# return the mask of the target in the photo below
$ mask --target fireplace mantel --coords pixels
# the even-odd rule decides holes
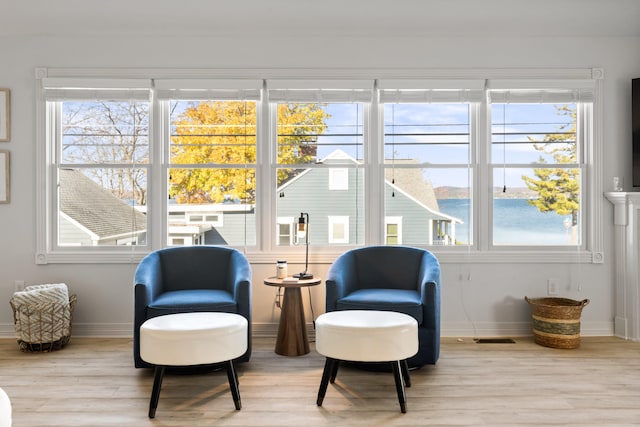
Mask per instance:
[[[614,206],[615,246],[615,269],[616,277],[615,300],[616,304],[614,332],[616,336],[633,341],[640,341],[640,244],[640,192],[608,192],[604,195]]]

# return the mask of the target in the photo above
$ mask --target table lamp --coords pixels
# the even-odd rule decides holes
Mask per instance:
[[[303,238],[305,241],[306,248],[305,265],[305,271],[298,274],[293,275],[301,280],[309,279],[313,279],[313,274],[308,273],[308,261],[309,239],[309,217],[308,213],[301,213],[298,222],[296,229],[296,240],[298,245]]]

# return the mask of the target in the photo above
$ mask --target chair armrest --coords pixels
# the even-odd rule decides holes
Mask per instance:
[[[249,320],[251,317],[251,287],[252,273],[250,264],[244,255],[238,251],[234,251],[231,255],[229,269],[227,288],[232,294],[234,299],[238,305],[238,312]]]
[[[423,326],[432,329],[439,330],[440,314],[440,293],[441,271],[439,263],[436,257],[429,252],[426,252],[423,257],[420,270],[420,287],[421,299],[423,307]]]
[[[355,263],[355,257],[348,252],[341,255],[334,261],[327,274],[326,283],[326,312],[335,311],[337,307],[337,301],[357,288],[357,281]]]
[[[163,276],[161,272],[160,258],[157,253],[152,253],[143,258],[137,268],[134,277],[134,325],[138,328],[146,319],[146,307],[161,293],[163,286]]]

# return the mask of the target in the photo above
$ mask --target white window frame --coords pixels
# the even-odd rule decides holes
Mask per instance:
[[[218,69],[201,70],[183,69],[172,70],[39,68],[35,70],[36,130],[36,245],[35,260],[37,264],[60,263],[136,263],[150,250],[162,248],[167,226],[166,222],[152,217],[147,238],[149,249],[132,246],[120,251],[85,248],[67,248],[60,250],[51,245],[52,174],[51,163],[52,153],[48,143],[45,102],[41,92],[44,78],[85,79],[171,78],[178,76],[184,80],[199,79],[290,79],[292,74],[301,79],[413,79],[420,78],[437,80],[444,76],[448,79],[500,79],[504,81],[554,79],[570,82],[580,80],[592,80],[594,85],[594,98],[591,123],[581,123],[590,140],[584,148],[584,165],[589,171],[583,179],[583,219],[585,232],[584,247],[572,251],[534,248],[516,251],[511,248],[489,248],[487,231],[480,223],[474,226],[473,247],[465,249],[446,247],[431,247],[441,262],[480,263],[598,263],[604,262],[603,204],[599,197],[603,190],[603,111],[602,100],[604,76],[603,70],[595,68],[569,69],[456,69],[447,70],[415,69],[320,70],[314,69]],[[245,252],[252,263],[273,263],[274,233],[271,225],[275,223],[275,185],[271,170],[274,153],[268,143],[273,131],[270,125],[268,108],[263,106],[258,114],[257,193],[259,202],[256,215],[262,219],[256,224],[258,244],[256,248],[245,248]],[[365,244],[378,244],[384,241],[382,204],[383,174],[380,168],[383,158],[379,134],[381,126],[378,105],[374,102],[365,123],[370,135],[367,139],[365,173],[366,186]],[[489,212],[491,197],[480,189],[490,187],[487,161],[489,144],[474,146],[471,164],[473,168],[473,218],[483,218]],[[164,201],[166,168],[152,166],[148,179],[148,209],[166,215],[166,209]],[[331,262],[346,249],[344,245],[336,248],[317,248],[314,252],[314,262]],[[158,106],[155,102],[151,105],[153,124],[150,132],[152,140],[161,139],[164,131],[158,121]],[[478,119],[475,130],[481,139],[490,140],[490,124]],[[151,144],[151,165],[161,165],[167,153]],[[293,262],[303,260],[304,256],[293,249],[288,251]],[[480,105],[479,117],[486,117],[486,105]],[[279,248],[286,254],[287,248]]]
[[[63,214],[59,211],[58,188],[59,169],[66,167],[95,167],[122,168],[135,167],[147,170],[147,194],[150,186],[149,177],[150,168],[147,164],[137,163],[116,164],[110,163],[98,164],[74,164],[66,165],[62,162],[60,152],[62,141],[62,132],[58,125],[62,118],[61,105],[62,100],[81,101],[107,100],[140,101],[149,101],[149,112],[151,116],[151,80],[134,78],[65,78],[47,77],[46,73],[37,70],[38,94],[36,112],[36,120],[39,125],[37,136],[39,143],[35,153],[39,160],[36,178],[38,185],[36,192],[38,198],[36,205],[40,214],[35,228],[39,231],[37,241],[36,263],[61,262],[73,262],[79,259],[84,262],[109,262],[113,259],[121,259],[121,254],[146,253],[151,249],[149,234],[145,245],[105,246],[58,245],[58,221]],[[149,219],[147,218],[147,230],[149,230]],[[148,154],[151,156],[151,141]],[[149,134],[149,142],[153,138]],[[51,124],[47,129],[47,122]]]
[[[334,191],[345,190],[349,190],[349,169],[345,168],[334,168],[329,168],[329,190]]]
[[[198,168],[203,167],[211,169],[242,168],[248,169],[257,168],[257,164],[250,163],[238,164],[227,164],[223,165],[195,163],[189,164],[173,164],[170,153],[171,147],[171,137],[170,132],[171,122],[170,105],[172,101],[212,101],[216,102],[228,100],[254,102],[259,105],[262,80],[258,79],[203,79],[159,78],[153,80],[155,89],[153,103],[159,112],[157,125],[161,127],[162,131],[157,143],[161,145],[163,155],[161,163],[164,177],[168,176],[168,171],[173,168]],[[218,223],[211,226],[223,226],[223,217],[221,211]],[[163,179],[162,189],[166,191],[166,183]],[[245,247],[247,246],[246,239],[247,235],[245,230]],[[165,239],[171,239],[168,232]],[[256,150],[258,144],[256,134]],[[242,247],[236,243],[235,247]],[[256,107],[256,116],[259,111]],[[161,200],[166,201],[165,196]]]
[[[385,163],[382,167],[388,169],[396,168],[445,170],[466,169],[469,175],[477,171],[480,161],[476,156],[479,142],[478,113],[485,96],[486,81],[482,79],[459,79],[455,80],[441,79],[383,79],[378,82],[380,108],[385,124],[390,120],[384,116],[384,105],[403,104],[457,104],[466,105],[469,111],[468,148],[469,152],[467,158],[464,162],[451,163],[439,162],[425,162],[408,165],[395,165],[395,160],[391,164]],[[427,231],[427,239],[420,245],[431,249],[434,241],[430,227]],[[440,250],[457,251],[463,250],[469,245],[461,245],[457,247],[452,246]],[[469,183],[469,190],[473,191],[473,184],[470,178]],[[476,241],[473,236],[469,236],[472,245]],[[386,148],[386,141],[382,141],[382,150]],[[478,221],[476,217],[471,216],[474,221]]]
[[[322,162],[294,164],[283,164],[278,162],[277,107],[278,103],[299,103],[358,104],[358,108],[362,108],[363,138],[362,150],[366,160],[367,156],[367,139],[369,135],[368,119],[370,106],[374,91],[374,79],[300,79],[267,79],[265,94],[269,107],[271,131],[269,143],[271,156],[269,157],[271,174],[264,182],[274,182],[277,170],[282,167],[311,170],[327,170],[329,177],[329,183],[325,185],[326,190],[331,191],[332,170],[337,169],[343,169],[346,173],[344,191],[349,189],[349,176],[352,171],[358,172],[362,167],[359,163],[342,162],[339,166]],[[348,222],[346,226],[347,234],[346,239],[333,239],[330,228],[326,232],[324,227],[328,227],[328,217],[323,216],[323,229],[322,234],[326,234],[327,245],[319,245],[313,237],[318,230],[314,224],[318,224],[318,218],[310,213],[310,244],[316,248],[316,252],[321,251],[327,254],[336,253],[337,249],[330,248],[330,244],[337,244],[344,245],[349,243]],[[270,247],[273,252],[283,247],[269,246],[270,236],[265,236],[265,246]],[[276,215],[277,202],[272,204],[271,215]],[[364,177],[365,187],[357,190],[361,195],[366,192],[366,177]],[[362,212],[359,217],[366,223],[366,215]],[[295,257],[296,253],[283,255],[291,259]],[[356,228],[360,218],[355,218]],[[270,201],[277,198],[269,196]],[[352,247],[356,246],[351,242]]]
[[[398,241],[397,245],[402,245],[402,236],[403,231],[402,226],[403,222],[403,218],[399,216],[387,216],[384,223],[385,229],[385,233],[384,244],[388,244],[387,240],[388,236],[387,229],[388,225],[396,225],[398,229]]]
[[[500,184],[493,182],[494,170],[504,167],[518,167],[535,169],[541,167],[570,167],[580,169],[580,226],[580,245],[555,245],[551,246],[515,244],[511,245],[497,244],[493,243],[493,194],[486,193],[490,221],[482,228],[487,232],[482,241],[491,251],[541,251],[548,247],[553,252],[584,252],[589,246],[588,238],[590,211],[589,204],[594,195],[590,190],[595,184],[593,180],[593,152],[596,144],[593,131],[594,121],[594,108],[597,86],[594,80],[578,79],[570,81],[553,79],[525,80],[509,80],[496,79],[488,81],[487,100],[487,119],[488,135],[486,139],[487,153],[486,167],[488,168],[487,177],[490,183],[487,188],[494,188]],[[501,165],[492,161],[490,154],[492,147],[490,105],[492,101],[499,103],[517,103],[530,104],[539,102],[548,104],[559,103],[575,103],[577,107],[577,125],[576,129],[577,161],[576,165],[540,164],[518,164],[508,163]],[[595,257],[594,262],[599,260]]]
[[[328,216],[328,240],[330,244],[349,244],[349,216]],[[336,237],[334,233],[334,226],[341,225],[344,230],[344,237],[342,238]]]
[[[295,238],[294,233],[295,235],[294,224],[294,217],[277,217],[275,237],[276,242],[280,242],[280,236],[281,236],[279,228],[280,226],[285,225],[289,227],[289,241],[288,245],[277,245],[280,246],[293,246]]]

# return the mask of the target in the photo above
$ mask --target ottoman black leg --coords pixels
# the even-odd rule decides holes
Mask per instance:
[[[327,357],[326,359],[322,377],[320,387],[318,392],[317,401],[317,406],[321,406],[326,393],[327,388],[330,378],[335,370],[337,369],[337,363],[340,363],[335,359]]]
[[[406,413],[406,398],[401,370],[401,361],[396,361],[392,362],[392,366],[394,375],[395,382],[398,398],[401,410],[402,413]]]
[[[402,361],[401,362],[402,374],[404,379],[405,385],[407,388],[411,387],[411,383],[407,360],[406,359]]]
[[[233,362],[230,360],[225,362],[229,384],[234,403],[236,410],[241,410],[241,400],[238,386],[237,375]]]
[[[154,381],[150,403],[148,417],[154,419],[158,403],[163,377],[165,370],[166,366],[156,366],[154,374]]]
[[[331,371],[330,382],[331,383],[333,384],[335,381],[340,363],[340,360],[334,359],[333,360],[333,367]]]

